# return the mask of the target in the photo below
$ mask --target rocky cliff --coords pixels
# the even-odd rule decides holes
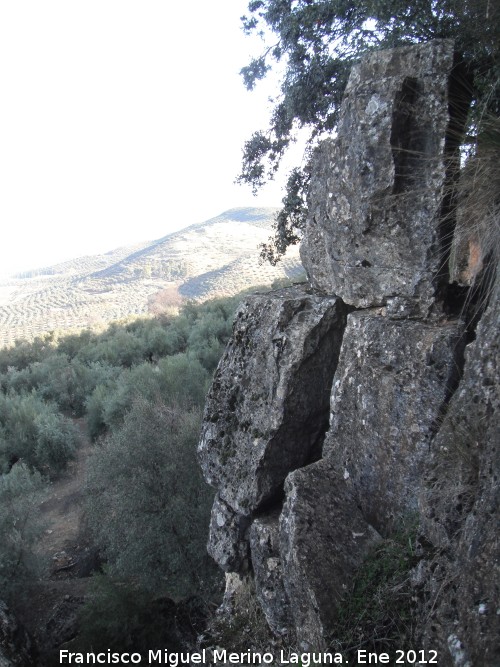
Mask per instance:
[[[438,651],[440,667],[500,665],[500,624],[498,519],[499,365],[499,282],[495,280],[498,257],[490,233],[484,243],[450,203],[458,156],[456,135],[463,127],[468,100],[457,78],[452,43],[444,40],[374,54],[353,69],[343,103],[337,137],[324,141],[314,155],[308,206],[309,212],[301,253],[310,284],[247,298],[238,310],[232,338],[218,368],[207,401],[199,453],[206,479],[217,488],[210,529],[209,551],[227,575],[227,597],[239,585],[253,590],[272,632],[304,650],[324,650],[334,646],[334,635],[345,615],[361,572],[402,532],[412,549],[404,561],[411,647]],[[453,235],[459,221],[460,243],[454,245]],[[457,266],[468,266],[459,283]],[[493,218],[498,234],[498,207]]]

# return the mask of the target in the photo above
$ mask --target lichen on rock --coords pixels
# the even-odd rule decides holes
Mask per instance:
[[[271,629],[278,635],[288,635],[293,625],[293,618],[291,614],[290,604],[284,583],[283,566],[280,543],[280,518],[281,506],[272,511],[254,519],[250,533],[250,541],[251,557],[257,597]]]
[[[249,515],[280,495],[287,474],[318,456],[328,421],[329,394],[345,324],[346,309],[340,299],[308,293],[303,285],[248,298],[240,307],[236,315],[232,337],[217,370],[207,400],[199,451],[201,463],[207,481],[218,488],[221,499],[241,515]]]
[[[497,278],[489,296],[489,305],[479,324],[475,340],[467,347],[463,376],[459,387],[452,399],[444,421],[433,443],[431,462],[426,472],[425,486],[421,496],[422,537],[434,546],[433,556],[425,563],[427,576],[425,586],[427,597],[419,632],[423,644],[430,646],[459,644],[461,653],[474,665],[500,665],[500,539],[498,529],[500,518],[500,456],[498,446],[500,442],[500,267],[497,267]],[[448,641],[451,635],[456,639]]]
[[[314,287],[341,296],[346,303],[362,308],[385,305],[395,296],[408,313],[425,316],[432,306],[442,257],[439,246],[439,231],[442,195],[445,184],[445,142],[448,119],[448,82],[453,63],[453,43],[446,40],[438,40],[427,44],[374,53],[352,69],[341,110],[337,137],[321,143],[314,157],[308,203],[309,210],[301,253],[302,260]]]
[[[288,476],[285,487],[286,500],[280,518],[280,547],[283,563],[284,581],[296,634],[301,648],[310,651],[325,650],[326,639],[336,617],[340,606],[350,593],[350,581],[370,549],[381,537],[365,519],[354,503],[350,492],[330,461],[324,459],[297,471]]]
[[[456,360],[462,348],[463,327],[458,322],[424,322],[412,320],[394,320],[370,309],[349,314],[340,358],[332,389],[330,429],[325,439],[323,455],[335,461],[364,516],[384,534],[389,534],[405,516],[416,512],[423,472],[429,460],[431,444],[456,377]]]

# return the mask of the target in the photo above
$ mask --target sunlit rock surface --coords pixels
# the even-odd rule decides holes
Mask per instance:
[[[308,202],[309,212],[301,252],[302,261],[314,286],[329,293],[341,296],[346,303],[361,307],[389,304],[396,298],[393,308],[401,313],[426,315],[434,299],[436,278],[442,258],[439,246],[439,230],[445,172],[445,137],[448,124],[448,79],[453,63],[453,43],[443,40],[422,45],[377,52],[353,68],[342,105],[337,138],[321,143],[314,159]]]
[[[206,403],[203,427],[199,450],[201,463],[208,482],[219,489],[220,498],[241,515],[248,515],[280,494],[285,477],[289,472],[318,457],[322,438],[328,424],[329,394],[340,348],[346,312],[340,298],[310,294],[303,285],[246,298],[237,312],[232,337],[216,372]]]
[[[462,328],[455,322],[423,322],[411,320],[393,320],[377,312],[363,310],[349,315],[339,363],[332,387],[330,429],[326,437],[323,451],[324,455],[335,461],[364,516],[386,535],[404,517],[416,512],[423,471],[429,459],[431,444],[450,395],[458,379],[457,361],[463,346],[461,339]]]

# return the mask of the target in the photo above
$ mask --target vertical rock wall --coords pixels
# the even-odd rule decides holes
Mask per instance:
[[[456,322],[440,321],[396,320],[368,308],[349,315],[339,364],[332,388],[330,428],[324,446],[324,456],[334,460],[343,474],[354,499],[366,518],[384,534],[388,534],[409,514],[417,511],[418,493],[434,436],[456,374],[456,360],[462,347],[461,334],[463,329]]]
[[[340,299],[312,294],[303,286],[247,298],[241,305],[236,316],[232,338],[217,369],[207,400],[199,449],[200,458],[206,479],[219,489],[211,519],[209,551],[225,571],[244,570],[248,546],[248,528],[254,515],[281,502],[284,482],[289,473],[320,456],[322,440],[328,425],[330,387],[339,355],[347,310]]]
[[[342,479],[328,460],[324,459],[288,475],[285,487],[285,502],[280,519],[280,551],[283,564],[283,578],[291,612],[296,639],[302,648],[308,650],[318,650],[326,647],[325,640],[337,614],[337,609],[346,599],[350,592],[349,582],[372,546],[380,540],[380,536],[366,520],[354,502]]]
[[[442,306],[442,262],[446,259],[441,216],[445,189],[447,128],[454,125],[449,116],[448,84],[453,65],[453,43],[444,40],[371,55],[353,70],[342,108],[338,138],[325,141],[317,151],[313,166],[308,219],[301,254],[313,290],[297,287],[247,299],[238,311],[232,339],[219,366],[206,405],[199,455],[207,480],[218,489],[211,520],[209,551],[225,571],[254,578],[257,597],[272,631],[295,639],[303,650],[321,650],[328,646],[328,635],[349,594],[353,578],[372,548],[409,520],[421,523],[422,542],[428,545],[413,576],[424,608],[417,632],[422,644],[439,651],[441,666],[457,665],[457,654],[474,656],[470,665],[497,665],[493,629],[500,620],[497,585],[487,580],[486,569],[498,556],[498,544],[490,530],[498,515],[498,462],[492,442],[498,438],[498,327],[498,308],[489,307],[473,347],[467,347],[466,325]],[[455,589],[462,597],[464,607],[451,613],[452,587],[433,589],[433,568],[452,580],[459,578],[459,568],[477,562],[477,573]],[[446,468],[450,450],[454,453],[452,481]],[[446,558],[435,556],[442,549],[455,555]]]
[[[426,646],[446,646],[452,655],[461,656],[462,661],[454,664],[492,666],[500,664],[500,421],[500,271],[497,271],[496,284],[490,285],[489,304],[478,326],[475,340],[467,347],[463,378],[451,401],[442,425],[432,445],[432,455],[420,501],[423,533],[436,548],[434,556],[424,563],[423,585],[427,595],[421,631]]]
[[[434,299],[436,279],[442,258],[439,243],[440,214],[445,175],[445,144],[448,121],[448,81],[453,62],[453,43],[445,40],[418,46],[378,52],[353,68],[342,105],[337,138],[322,143],[316,155],[310,186],[309,213],[300,254],[313,286],[344,298],[344,302],[363,308],[386,304],[402,314],[426,315]]]

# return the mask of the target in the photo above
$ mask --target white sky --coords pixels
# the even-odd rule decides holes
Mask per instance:
[[[188,2],[165,0],[0,0],[0,274],[47,265],[72,257],[106,251],[133,242],[158,238],[183,226],[208,219],[229,208],[248,205],[279,206],[282,194],[278,187],[270,187],[255,199],[247,187],[233,185],[240,166],[242,145],[254,130],[266,127],[269,108],[266,97],[277,92],[271,81],[250,94],[245,90],[238,72],[261,47],[242,33],[239,18],[246,10],[247,0],[192,0]]]

